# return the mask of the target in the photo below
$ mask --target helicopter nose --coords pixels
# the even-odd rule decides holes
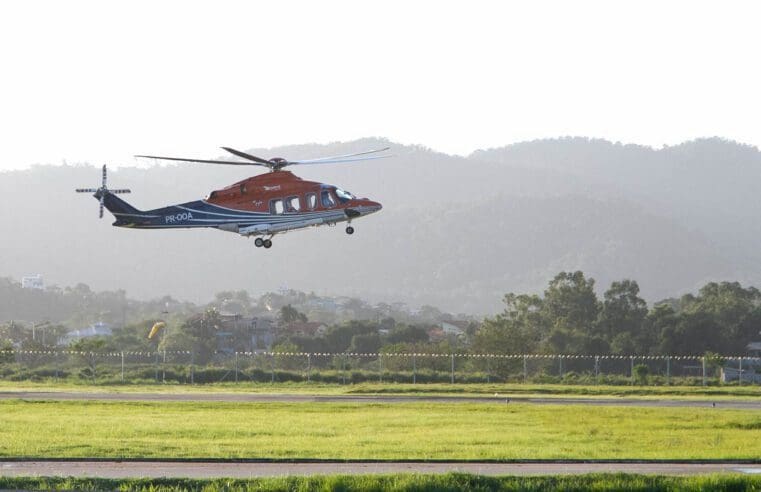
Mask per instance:
[[[378,211],[382,208],[382,204],[368,200],[364,200],[356,206],[350,208],[344,209],[345,213],[350,219],[371,214]]]
[[[382,209],[382,205],[380,203],[369,200],[366,200],[362,205],[361,210],[362,208],[362,215],[368,215],[376,212]]]

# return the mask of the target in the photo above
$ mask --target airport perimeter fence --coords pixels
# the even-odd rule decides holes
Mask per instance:
[[[311,382],[350,384],[374,382],[387,383],[461,383],[608,384],[672,385],[761,384],[761,358],[738,356],[658,356],[509,354],[349,353],[220,352],[206,355],[202,364],[199,355],[190,351],[118,352],[37,351],[0,351],[0,381],[72,381],[102,384],[166,383],[170,384]]]

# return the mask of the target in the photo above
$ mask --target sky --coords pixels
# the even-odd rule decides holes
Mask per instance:
[[[135,165],[133,154],[179,155],[206,158],[220,156],[219,146],[246,148],[349,140],[378,135],[403,144],[420,144],[445,153],[466,155],[475,150],[540,138],[579,135],[658,147],[700,137],[717,136],[761,146],[761,74],[757,50],[761,43],[759,2],[647,1],[376,1],[294,1],[256,2],[130,1],[29,1],[0,2],[0,170],[18,169],[41,163],[84,162]]]

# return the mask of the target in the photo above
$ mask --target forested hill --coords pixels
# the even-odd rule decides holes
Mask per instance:
[[[299,290],[438,306],[445,311],[491,314],[499,310],[505,292],[540,292],[555,272],[583,270],[604,286],[622,278],[637,278],[645,299],[652,301],[693,291],[711,280],[733,280],[761,286],[761,198],[757,189],[761,180],[761,155],[755,148],[719,139],[698,140],[658,150],[576,137],[522,143],[458,157],[375,139],[325,145],[304,145],[272,149],[249,149],[255,155],[301,158],[345,153],[390,144],[396,158],[350,165],[308,166],[294,171],[306,179],[332,183],[383,203],[384,211],[355,223],[357,232],[349,238],[340,227],[303,231],[276,237],[272,250],[255,249],[252,241],[218,231],[138,231],[111,227],[112,216],[97,220],[97,202],[89,196],[74,194],[74,188],[98,186],[100,170],[95,166],[38,166],[28,170],[0,173],[0,277],[42,273],[48,284],[68,285],[83,282],[98,290],[125,289],[130,297],[147,298],[168,294],[193,301],[205,301],[221,290],[245,289],[256,295],[285,286]],[[110,186],[132,188],[127,200],[142,210],[195,199],[247,176],[253,170],[230,167],[181,164],[146,168],[121,167],[110,174]]]

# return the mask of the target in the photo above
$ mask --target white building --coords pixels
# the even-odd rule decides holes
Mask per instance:
[[[23,276],[21,280],[21,284],[22,288],[27,289],[33,289],[44,290],[44,284],[42,275],[37,274],[35,275]]]
[[[108,336],[112,335],[112,328],[107,324],[102,322],[98,322],[86,328],[71,331],[62,338],[61,343],[65,345],[78,341],[84,338],[99,336]]]

